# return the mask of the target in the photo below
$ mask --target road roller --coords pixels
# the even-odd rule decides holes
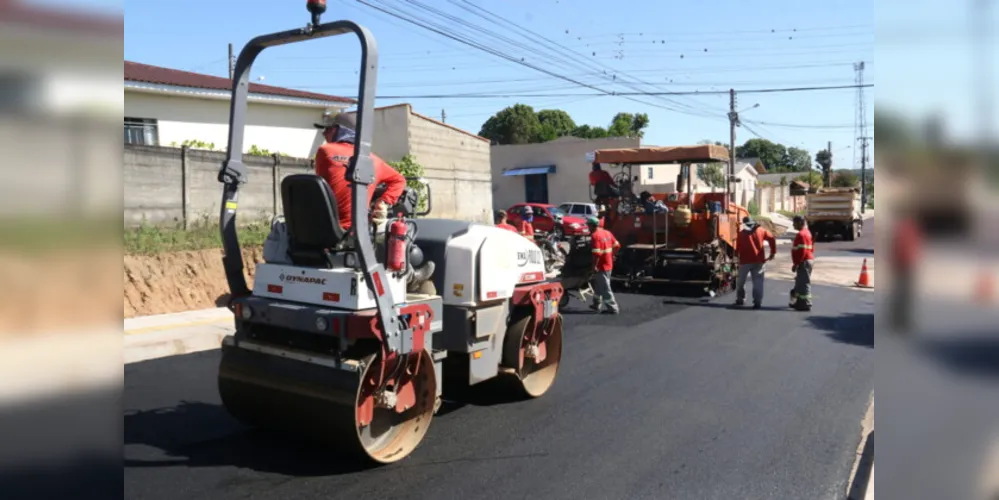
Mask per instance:
[[[367,193],[374,176],[370,147],[374,125],[373,108],[378,55],[374,39],[367,29],[351,21],[319,22],[326,2],[308,1],[312,22],[302,28],[256,37],[239,53],[234,72],[227,155],[217,177],[223,186],[220,219],[225,273],[230,289],[235,332],[223,339],[217,387],[226,410],[243,424],[294,434],[377,464],[393,463],[411,454],[424,437],[441,403],[444,376],[461,381],[473,390],[487,390],[485,381],[506,379],[525,401],[544,395],[554,383],[562,355],[562,319],[557,305],[564,291],[558,282],[547,279],[541,249],[521,236],[490,225],[424,217],[429,214],[394,213],[389,223],[371,224]],[[237,232],[238,194],[248,175],[242,156],[250,68],[264,48],[345,34],[355,35],[362,45],[355,148],[345,175],[352,181],[352,227],[345,231],[338,220],[336,200],[328,183],[313,174],[293,174],[280,181],[286,251],[256,266],[251,288],[247,283]],[[412,272],[429,261],[435,266],[420,293],[411,293]]]

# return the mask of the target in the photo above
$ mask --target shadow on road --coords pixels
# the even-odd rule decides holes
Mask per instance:
[[[294,476],[324,476],[345,474],[375,468],[356,458],[331,454],[329,449],[306,441],[255,429],[247,429],[231,418],[222,406],[199,402],[182,402],[175,407],[133,412],[124,414],[124,445],[148,445],[162,450],[170,459],[138,459],[130,457],[129,449],[124,451],[123,468],[170,467],[207,467],[230,466]],[[200,441],[197,434],[213,433]]]
[[[867,314],[857,313],[847,313],[839,316],[807,316],[809,320],[815,328],[828,331],[827,336],[835,341],[848,344],[874,348],[874,317],[872,313]]]
[[[919,340],[917,345],[920,352],[932,360],[941,364],[946,369],[956,374],[961,375],[990,378],[999,378],[999,327],[990,331],[972,334],[966,337],[956,338],[939,338]]]

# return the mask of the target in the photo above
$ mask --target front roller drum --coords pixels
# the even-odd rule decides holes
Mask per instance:
[[[395,462],[411,454],[426,434],[433,416],[437,385],[432,358],[427,352],[410,354],[410,361],[396,364],[382,375],[380,354],[372,354],[363,358],[353,371],[337,367],[331,360],[322,364],[311,362],[224,345],[218,380],[220,396],[228,412],[245,424],[294,435],[330,446],[340,451],[383,464]],[[399,387],[392,387],[392,381],[402,381]]]
[[[505,335],[504,348],[504,364],[511,369],[526,397],[537,398],[546,393],[554,383],[559,369],[562,354],[563,322],[561,314],[557,314],[542,328],[547,328],[547,334],[539,341],[534,339],[529,330],[534,328],[533,316],[525,315],[510,324]]]

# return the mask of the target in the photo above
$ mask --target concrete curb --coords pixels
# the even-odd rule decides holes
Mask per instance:
[[[234,330],[232,312],[225,308],[209,309],[125,319],[124,322],[124,364],[215,349],[219,347],[224,336],[230,334]]]

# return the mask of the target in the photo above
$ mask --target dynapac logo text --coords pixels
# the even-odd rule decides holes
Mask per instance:
[[[283,273],[280,277],[281,280],[287,282],[294,282],[312,284],[321,285],[325,285],[328,279],[324,278],[319,278],[306,276],[290,275],[283,275]]]

